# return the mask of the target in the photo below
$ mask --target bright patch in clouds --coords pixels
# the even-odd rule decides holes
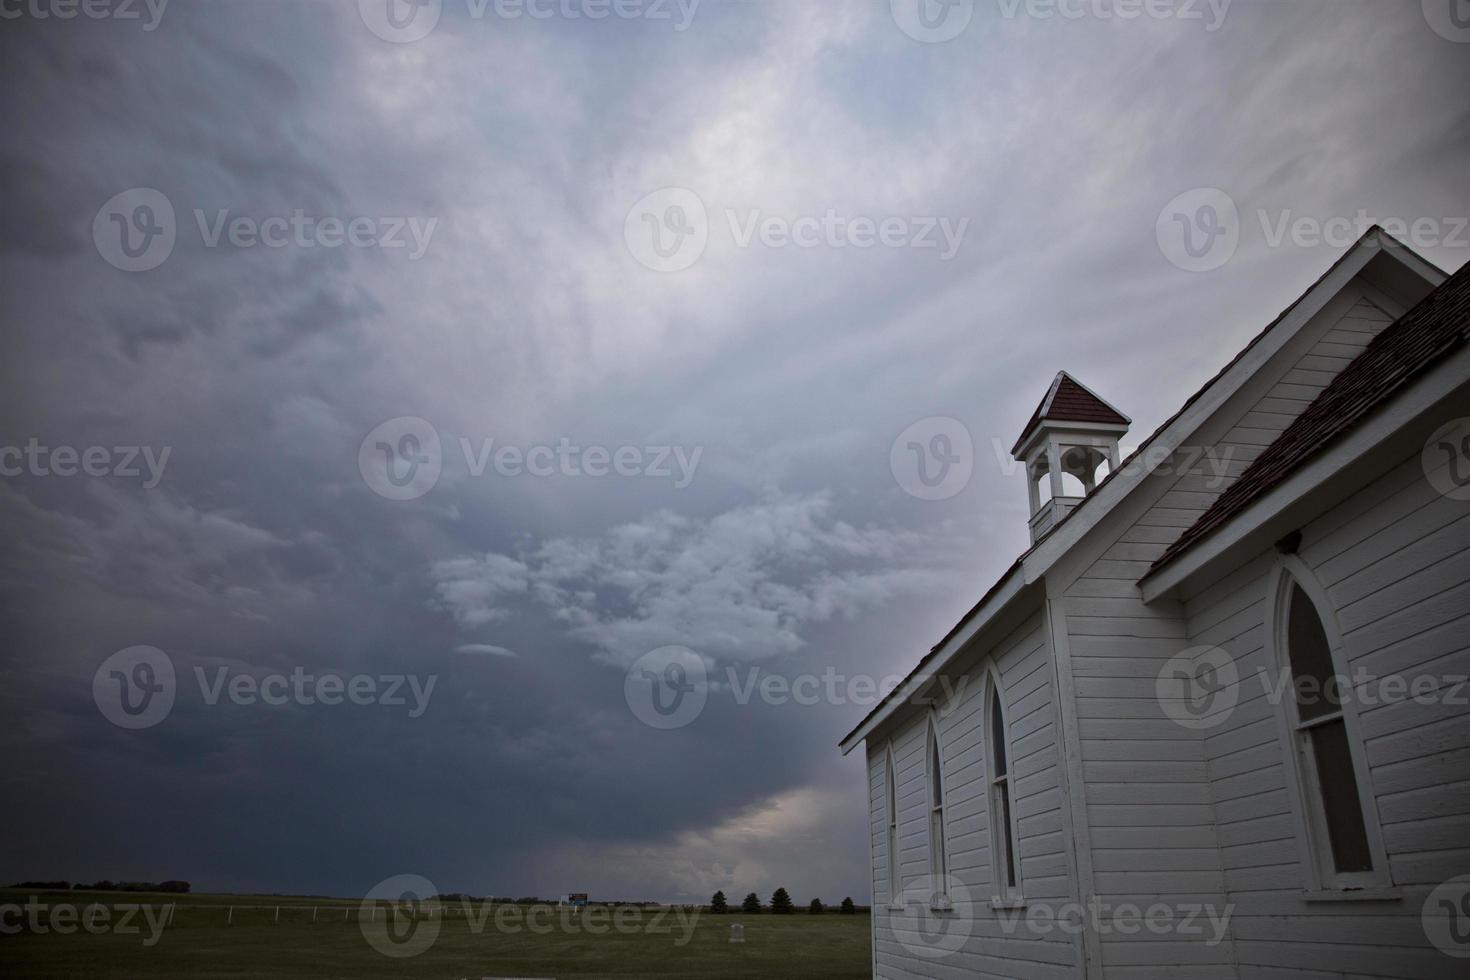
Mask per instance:
[[[786,887],[803,905],[809,897],[818,897],[833,905],[844,896],[827,891],[843,877],[843,868],[853,860],[853,851],[845,843],[834,847],[833,828],[841,825],[849,814],[864,805],[860,792],[841,792],[824,786],[808,786],[777,792],[707,828],[686,830],[668,842],[576,845],[537,855],[537,861],[551,874],[562,871],[593,888],[601,888],[601,879],[617,881],[638,877],[660,893],[674,896],[675,900],[707,901],[716,889],[725,891],[732,907],[748,892],[754,891],[766,902],[776,887]]]
[[[598,660],[625,667],[647,651],[671,644],[684,645],[714,660],[747,661],[796,652],[804,646],[803,628],[839,617],[849,617],[898,597],[943,587],[942,554],[937,538],[917,532],[855,526],[834,517],[831,494],[778,495],[701,521],[664,511],[612,529],[601,537],[549,539],[516,558],[492,552],[436,562],[431,569],[439,607],[451,613],[460,627],[470,630],[505,619],[525,596],[549,611],[571,637],[595,648]]]

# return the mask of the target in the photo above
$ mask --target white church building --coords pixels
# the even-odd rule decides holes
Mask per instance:
[[[1117,448],[1131,420],[1072,376],[1059,374],[1013,449],[1029,475],[1032,546],[842,743],[844,755],[862,746],[867,756],[875,977],[1184,980],[1299,980],[1470,977],[1470,448],[1470,265],[1451,278],[1375,228],[1125,460]]]

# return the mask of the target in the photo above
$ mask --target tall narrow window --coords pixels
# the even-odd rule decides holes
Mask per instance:
[[[1284,643],[1294,691],[1292,720],[1306,805],[1316,835],[1324,879],[1351,882],[1350,876],[1372,873],[1374,862],[1346,717],[1345,686],[1336,671],[1328,636],[1315,605],[1299,583],[1289,580],[1285,606]]]
[[[896,786],[892,752],[891,746],[887,751],[886,770],[886,809],[887,829],[886,848],[888,883],[888,901],[891,906],[898,902],[899,891],[898,819]]]
[[[1005,719],[999,679],[993,676],[988,711],[990,718],[990,815],[992,843],[994,890],[997,897],[1004,898],[1014,897],[1018,894],[1020,877],[1015,843],[1009,763],[1008,730]]]
[[[943,778],[938,728],[932,717],[928,727],[928,763],[930,794],[930,829],[931,876],[935,897],[941,899],[947,896],[947,865],[945,837]]]

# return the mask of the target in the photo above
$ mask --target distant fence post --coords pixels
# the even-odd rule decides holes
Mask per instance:
[[[317,913],[318,909],[314,905],[313,910],[312,922],[315,923],[317,919]]]
[[[275,907],[275,922],[278,923],[279,921],[279,917],[280,909],[279,905]]]
[[[232,924],[233,910],[233,906],[230,906],[228,911],[227,920],[227,925]]]

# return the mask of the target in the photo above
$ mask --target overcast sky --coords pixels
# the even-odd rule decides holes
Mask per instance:
[[[1135,445],[1340,255],[1362,217],[1419,224],[1418,248],[1447,270],[1470,258],[1470,38],[1435,0],[1166,3],[1132,20],[1090,2],[1066,18],[1020,0],[931,5],[924,19],[905,1],[635,3],[599,20],[597,0],[558,0],[536,18],[475,0],[168,3],[60,20],[46,0],[3,0],[0,233],[0,462],[0,743],[4,752],[0,878],[189,878],[200,889],[361,894],[388,875],[419,873],[445,891],[689,900],[787,887],[797,899],[868,897],[863,759],[839,757],[835,744],[872,706],[861,679],[906,673],[1026,546],[1026,488],[1004,455],[1057,371],[1066,368],[1132,417]],[[820,677],[829,669],[846,685],[807,704],[746,690],[765,677]],[[707,677],[681,718],[650,712],[647,666],[660,683]],[[161,650],[175,678],[143,716],[117,712],[163,682],[156,660],[108,659],[139,645]],[[371,703],[321,704],[324,676],[372,678]],[[295,673],[307,695],[252,701],[248,684]],[[947,456],[922,475],[908,442]],[[1337,222],[1321,242],[1297,218]]]

